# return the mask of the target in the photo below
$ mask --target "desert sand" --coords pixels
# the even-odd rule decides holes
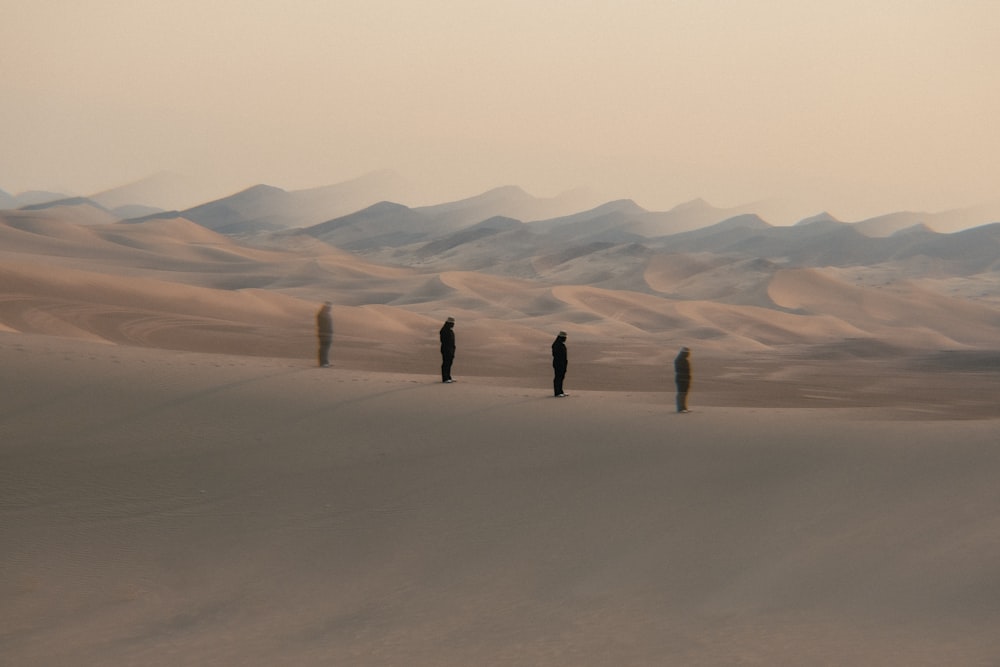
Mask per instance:
[[[433,375],[316,368],[307,360],[169,351],[10,333],[0,335],[0,355],[7,378],[1,394],[3,564],[0,650],[11,665],[321,665],[970,664],[992,664],[1000,655],[998,590],[1000,467],[996,420],[927,418],[889,408],[702,406],[700,398],[726,399],[693,393],[691,415],[672,413],[670,392],[574,391],[568,399],[550,398],[544,378],[523,387],[476,377],[445,386]]]
[[[996,323],[991,304],[948,299],[912,283],[916,296],[848,284],[831,268],[780,272],[762,287],[760,303],[660,298],[649,292],[467,272],[379,265],[307,238],[279,247],[250,247],[181,219],[124,225],[89,219],[76,225],[39,213],[7,212],[0,226],[0,549],[0,654],[5,665],[40,665],[988,665],[1000,661],[1000,447],[999,368],[989,345]],[[670,361],[681,343],[693,347],[692,414],[674,414]],[[312,314],[326,297],[335,302],[334,368],[316,369]],[[569,329],[568,399],[552,399],[548,346],[556,330]],[[454,386],[439,383],[436,330],[449,314],[459,320]],[[651,265],[638,274],[660,289],[681,289],[691,272],[713,268],[694,261]]]

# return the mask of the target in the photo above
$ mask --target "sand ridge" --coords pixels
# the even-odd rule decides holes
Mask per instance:
[[[0,217],[0,254],[4,257],[0,320],[4,329],[205,351],[238,351],[263,356],[308,357],[314,309],[327,299],[336,303],[342,343],[363,368],[410,369],[433,348],[437,321],[460,315],[466,332],[464,354],[473,353],[478,374],[503,374],[517,355],[544,353],[545,339],[561,329],[572,328],[585,345],[584,358],[658,357],[684,343],[698,346],[717,357],[777,351],[786,346],[829,345],[853,338],[878,339],[894,347],[929,350],[992,346],[999,315],[991,301],[950,297],[912,281],[885,288],[854,282],[846,269],[784,268],[767,261],[732,260],[705,254],[651,254],[629,246],[596,248],[555,265],[579,276],[605,274],[592,284],[553,283],[549,278],[519,278],[473,271],[380,265],[301,235],[280,234],[254,244],[215,233],[180,217],[111,224],[73,224],[61,208],[5,212]],[[645,346],[645,354],[629,351]]]

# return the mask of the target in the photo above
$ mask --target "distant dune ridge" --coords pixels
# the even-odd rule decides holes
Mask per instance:
[[[309,341],[308,312],[327,297],[340,306],[340,317],[359,326],[341,332],[372,352],[365,365],[388,351],[377,327],[367,331],[350,309],[384,307],[379,326],[386,326],[385,313],[426,318],[428,328],[444,314],[462,313],[465,324],[499,332],[514,326],[547,335],[562,322],[579,327],[586,345],[603,346],[673,347],[684,340],[719,355],[830,345],[848,339],[871,339],[914,351],[994,349],[1000,304],[996,278],[1000,264],[1000,222],[947,233],[932,230],[935,221],[952,226],[964,213],[928,215],[900,213],[851,224],[821,213],[790,227],[773,226],[747,208],[718,209],[698,199],[657,214],[626,199],[571,213],[584,194],[540,200],[515,187],[501,187],[461,201],[413,208],[381,198],[381,193],[404,194],[405,184],[392,172],[380,172],[338,185],[294,192],[262,185],[186,209],[124,219],[114,211],[148,204],[133,198],[169,191],[170,179],[164,176],[85,198],[63,198],[0,212],[0,238],[5,287],[0,321],[7,330],[82,335],[115,341],[184,347],[212,337],[190,331],[239,331],[239,349],[260,355],[301,356]],[[264,311],[232,319],[230,304],[245,310],[249,293],[287,300],[283,321]],[[174,324],[163,335],[139,334],[132,320],[149,320],[151,307]],[[386,367],[425,351],[426,342],[396,341]],[[218,335],[213,351],[227,350],[226,337]],[[6,205],[20,201],[4,192]]]
[[[136,206],[127,190],[22,203],[0,213],[0,481],[0,661],[20,666],[331,665],[443,667],[475,665],[888,665],[993,664],[1000,655],[998,391],[1000,380],[1000,222],[947,232],[907,214],[866,224],[847,224],[824,214],[784,228],[749,210],[720,210],[698,201],[658,214],[625,200],[573,211],[578,196],[539,200],[516,188],[499,188],[463,201],[413,208],[358,183],[297,193],[260,185],[218,200],[124,218]],[[673,359],[681,345],[692,348],[691,414],[674,412]],[[440,383],[438,330],[448,316],[456,319],[455,385]],[[558,331],[568,331],[567,398],[553,399],[550,344]],[[315,311],[333,301],[332,368],[317,368]]]

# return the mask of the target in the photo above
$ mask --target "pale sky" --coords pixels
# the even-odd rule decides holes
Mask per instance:
[[[697,197],[725,207],[774,198],[795,202],[806,215],[825,210],[846,221],[898,210],[937,211],[1000,199],[1000,0],[0,0],[0,188],[12,193],[39,188],[85,195],[168,170],[195,177],[224,194],[261,182],[292,190],[341,182],[377,169],[391,169],[422,185],[426,201],[400,202],[413,205],[463,198],[499,185],[518,185],[539,197],[588,186],[610,199],[630,197],[648,209],[663,210]]]

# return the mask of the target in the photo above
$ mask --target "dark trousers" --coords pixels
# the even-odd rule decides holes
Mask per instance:
[[[564,393],[563,388],[563,383],[566,373],[566,368],[554,367],[554,378],[553,382],[554,394],[557,396]]]
[[[442,365],[441,369],[442,375],[442,381],[452,380],[451,371],[454,358],[454,354],[442,353]]]
[[[676,384],[677,388],[676,401],[676,408],[678,412],[687,410],[687,398],[690,385],[690,381],[678,381]]]
[[[319,365],[322,366],[329,365],[329,354],[332,344],[332,338],[320,337],[319,341],[318,358]]]

